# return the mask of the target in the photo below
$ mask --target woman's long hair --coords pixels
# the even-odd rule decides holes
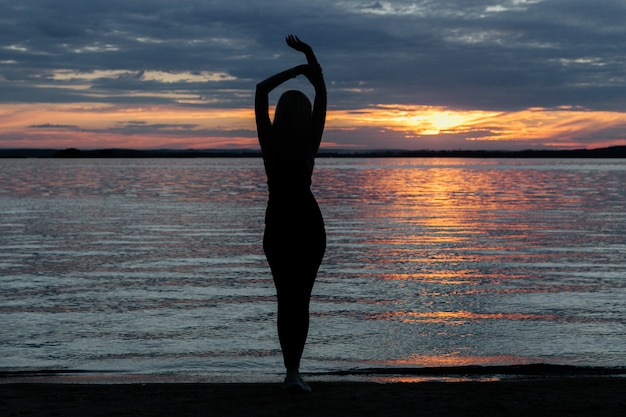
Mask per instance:
[[[314,158],[312,146],[312,104],[305,94],[297,90],[289,90],[282,94],[277,104],[275,112],[273,125],[279,145],[280,158],[289,174],[295,174],[294,170],[310,175],[313,169],[313,164]]]
[[[277,132],[286,133],[292,136],[290,133],[295,134],[309,132],[311,131],[311,124],[312,106],[310,101],[306,95],[300,91],[296,90],[289,90],[282,94],[277,104],[275,112],[273,125]]]

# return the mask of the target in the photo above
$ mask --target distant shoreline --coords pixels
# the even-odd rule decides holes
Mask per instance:
[[[422,158],[442,157],[467,158],[626,158],[626,146],[615,146],[606,148],[590,149],[560,150],[531,150],[509,151],[465,150],[365,150],[360,151],[348,150],[319,150],[317,157],[322,158]],[[0,158],[257,158],[261,156],[260,150],[248,149],[241,150],[233,149],[211,150],[213,149],[200,150],[190,149],[186,150],[164,149],[143,150],[129,149],[106,149],[82,150],[74,148],[62,149],[43,149],[18,148],[14,149],[0,149]]]

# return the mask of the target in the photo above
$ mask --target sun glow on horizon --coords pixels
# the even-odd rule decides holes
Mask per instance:
[[[443,134],[454,131],[465,130],[463,126],[471,125],[483,119],[496,116],[501,113],[481,111],[457,111],[443,107],[427,106],[385,105],[378,105],[371,108],[354,111],[341,111],[335,112],[329,117],[331,121],[339,125],[346,124],[374,126],[391,130],[398,130],[404,132],[409,136],[427,136]]]
[[[416,139],[429,136],[439,136],[443,140],[448,136],[461,136],[466,142],[481,141],[497,142],[526,141],[533,143],[541,143],[546,146],[577,147],[585,147],[584,141],[595,137],[597,141],[596,147],[626,144],[626,112],[592,111],[566,106],[554,109],[533,108],[512,112],[502,112],[475,110],[456,110],[444,107],[413,105],[377,105],[369,108],[357,110],[336,111],[329,115],[329,124],[340,128],[371,127],[403,133],[406,139]]]
[[[381,104],[358,109],[328,111],[326,129],[342,141],[323,141],[323,147],[359,147],[373,131],[380,139],[380,146],[370,141],[368,146],[382,148],[390,145],[384,138],[393,137],[397,139],[391,147],[417,148],[424,149],[423,143],[436,144],[438,149],[456,149],[464,145],[477,149],[487,143],[501,143],[506,150],[508,143],[528,143],[529,147],[538,146],[561,148],[599,147],[626,144],[626,112],[592,111],[570,107],[552,109],[532,108],[514,112],[503,112],[476,110],[458,110],[438,106]],[[0,147],[52,147],[104,148],[111,147],[152,148],[166,147],[181,148],[257,148],[253,108],[221,108],[202,106],[186,106],[178,104],[141,106],[99,103],[22,103],[0,105]],[[352,131],[351,139],[342,139],[342,132]],[[422,142],[426,138],[434,138],[429,142]]]

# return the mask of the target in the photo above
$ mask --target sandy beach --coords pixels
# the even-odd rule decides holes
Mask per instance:
[[[9,383],[0,385],[0,416],[196,416],[200,415],[233,416],[494,416],[623,416],[626,411],[626,377],[556,377],[552,378],[503,380],[494,382],[438,382],[404,383],[338,382],[312,382],[313,393],[296,395],[282,391],[279,384],[262,383],[254,384],[206,384],[190,383],[106,384]]]

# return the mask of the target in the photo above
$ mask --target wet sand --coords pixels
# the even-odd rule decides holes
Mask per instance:
[[[244,384],[165,383],[105,384],[13,383],[0,384],[0,416],[272,416],[479,416],[626,416],[626,377],[582,377],[578,376],[504,380],[492,382],[437,382],[403,383],[343,382],[312,382],[313,393],[295,395],[282,391],[279,384],[266,383]]]

